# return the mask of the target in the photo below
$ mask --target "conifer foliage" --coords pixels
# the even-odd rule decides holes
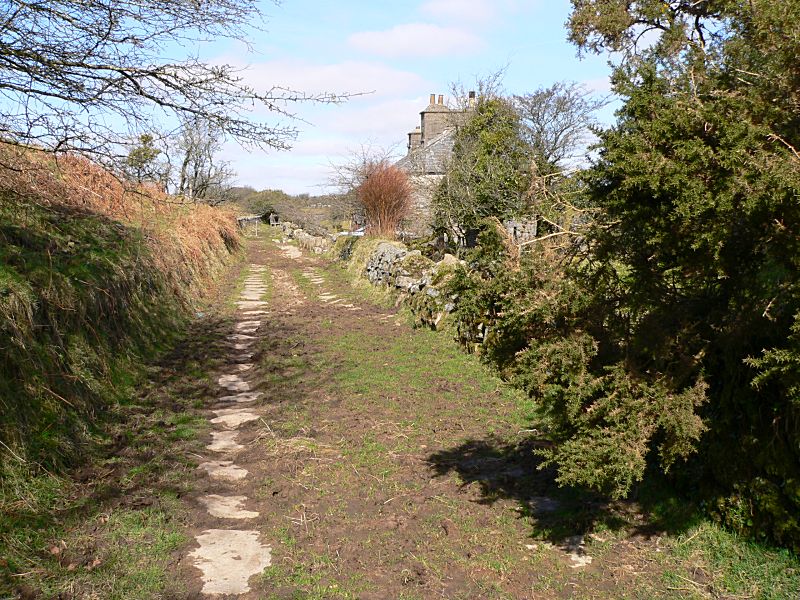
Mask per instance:
[[[592,487],[617,498],[629,494],[652,468],[668,473],[731,528],[800,550],[800,182],[800,75],[796,65],[800,42],[800,1],[678,1],[572,0],[571,38],[583,52],[615,51],[626,57],[613,76],[615,91],[624,101],[615,126],[599,134],[597,160],[580,176],[581,205],[593,211],[583,239],[568,255],[540,244],[514,266],[503,265],[503,248],[484,235],[448,291],[459,298],[454,317],[459,337],[466,344],[481,343],[483,356],[535,399],[547,421],[551,446],[541,452],[562,484]]]
[[[788,56],[796,56],[800,2],[661,2],[662,13],[647,11],[646,3],[628,10],[629,24],[605,19],[601,9],[590,19],[590,10],[616,3],[574,2],[573,37],[587,50],[598,44],[634,52],[629,42],[638,22],[663,32],[658,44],[632,58],[628,68],[616,71],[616,89],[626,99],[616,127],[601,136],[601,157],[587,175],[588,195],[602,210],[592,236],[594,260],[606,266],[595,273],[595,294],[614,299],[614,309],[605,312],[605,331],[618,341],[627,361],[641,371],[662,378],[676,394],[706,381],[708,400],[698,411],[707,428],[697,460],[706,481],[712,481],[715,510],[729,525],[800,546],[800,412],[791,388],[797,379],[798,338],[790,335],[800,306],[798,271],[800,264],[800,161],[794,149],[800,140],[797,74]]]

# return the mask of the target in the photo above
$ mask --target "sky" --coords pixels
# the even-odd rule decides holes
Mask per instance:
[[[250,48],[240,43],[216,44],[205,49],[210,60],[247,68],[242,75],[249,84],[261,90],[282,86],[312,94],[324,92],[360,94],[337,106],[301,103],[290,108],[299,118],[292,123],[300,131],[291,151],[249,152],[233,142],[226,143],[222,156],[237,172],[237,183],[260,189],[281,189],[290,193],[322,194],[330,190],[331,164],[341,163],[362,147],[393,148],[401,155],[405,152],[407,133],[419,124],[419,113],[427,105],[430,93],[447,95],[452,82],[461,82],[466,89],[477,79],[504,68],[503,87],[508,94],[524,94],[560,81],[576,81],[604,96],[609,93],[610,68],[605,57],[590,56],[579,59],[575,47],[568,42],[565,26],[570,10],[570,0],[423,0],[400,2],[284,0],[279,4],[263,3],[266,25],[250,41]],[[600,113],[599,120],[609,125],[613,119],[613,106]],[[287,123],[266,112],[254,115],[269,122]]]

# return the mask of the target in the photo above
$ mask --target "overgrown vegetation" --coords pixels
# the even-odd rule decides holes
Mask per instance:
[[[0,480],[20,469],[32,475],[77,464],[111,404],[125,400],[141,359],[164,345],[183,322],[197,295],[201,294],[238,243],[233,215],[213,209],[176,204],[151,189],[129,189],[101,168],[83,159],[68,156],[56,161],[47,155],[5,147],[0,148],[5,167],[0,173],[0,440]]]
[[[501,98],[481,97],[473,115],[456,133],[453,154],[448,170],[433,199],[435,219],[434,228],[449,233],[456,241],[472,243],[481,219],[490,216],[509,218],[526,213],[527,190],[530,183],[530,163],[531,153],[521,137],[519,117],[511,105]]]
[[[549,423],[545,436],[555,444],[540,451],[562,484],[590,487],[616,497],[628,495],[652,468],[668,473],[682,488],[702,498],[710,512],[732,529],[800,550],[800,416],[798,404],[800,294],[798,290],[800,166],[796,68],[800,2],[765,3],[600,2],[576,0],[570,25],[573,39],[583,51],[624,51],[628,59],[614,74],[615,90],[624,100],[616,126],[600,134],[599,157],[577,182],[582,228],[568,234],[576,243],[554,249],[547,239],[517,260],[496,226],[484,220],[476,248],[465,255],[470,265],[454,279],[448,292],[459,296],[455,316],[460,339],[470,345],[480,343],[484,357],[538,401]],[[644,51],[635,45],[644,29],[660,32],[660,39]],[[488,216],[504,217],[502,207]]]

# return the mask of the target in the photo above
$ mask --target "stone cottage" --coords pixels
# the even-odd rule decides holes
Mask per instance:
[[[408,134],[408,153],[395,164],[407,173],[412,186],[413,202],[412,212],[408,227],[409,232],[420,235],[425,234],[429,229],[431,221],[431,201],[436,189],[444,174],[453,151],[456,129],[467,120],[476,103],[475,92],[470,92],[466,108],[450,108],[444,104],[444,96],[431,94],[429,104],[420,114],[420,125]]]

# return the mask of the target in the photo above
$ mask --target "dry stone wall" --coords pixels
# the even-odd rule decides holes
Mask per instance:
[[[308,233],[295,224],[290,222],[283,222],[277,225],[288,239],[294,239],[301,248],[317,254],[321,254],[329,250],[333,245],[335,238],[330,237],[316,236]]]
[[[405,245],[397,242],[381,242],[369,253],[361,273],[373,285],[387,287],[399,294],[399,300],[409,306],[420,324],[436,328],[447,315],[454,310],[454,298],[448,297],[444,291],[444,285],[457,266],[463,263],[449,253],[440,262],[435,262],[423,256],[419,250],[409,251]],[[359,240],[351,240],[339,248],[337,259],[347,262],[355,260],[359,253],[353,252],[353,247]]]
[[[359,274],[375,286],[388,287],[399,294],[399,301],[407,304],[414,313],[419,323],[434,328],[455,308],[454,300],[443,292],[444,285],[457,266],[464,263],[448,253],[441,261],[435,262],[422,255],[419,250],[410,251],[403,243],[385,241],[377,244],[369,254]],[[301,248],[319,254],[333,250],[335,259],[344,262],[351,262],[364,255],[354,252],[354,247],[360,243],[368,243],[363,238],[349,237],[336,244],[337,236],[324,237],[311,235],[291,222],[283,222],[277,226],[287,238],[295,240]]]

